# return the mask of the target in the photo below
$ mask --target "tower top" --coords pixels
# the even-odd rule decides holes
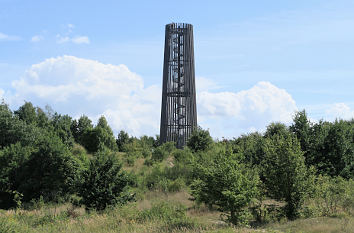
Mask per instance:
[[[173,22],[169,24],[166,24],[166,28],[193,28],[193,25],[192,24],[184,23],[175,23]]]

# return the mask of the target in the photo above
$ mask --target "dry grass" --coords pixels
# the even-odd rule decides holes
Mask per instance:
[[[339,232],[350,233],[354,233],[354,217],[345,216],[341,217],[322,217],[306,219],[301,219],[280,224],[271,224],[266,228],[276,230],[283,232],[297,232],[320,233],[324,233],[328,232],[333,233]]]
[[[78,216],[68,215],[68,210],[72,209],[69,204],[63,205],[56,208],[55,217],[53,207],[40,210],[0,211],[0,232],[5,232],[4,224],[10,227],[8,232],[70,232],[98,232],[102,233],[109,232],[150,232],[193,232],[228,233],[234,233],[239,232],[243,233],[254,232],[302,232],[317,233],[354,232],[354,217],[343,216],[334,218],[324,217],[308,219],[302,219],[282,223],[270,224],[257,229],[247,228],[239,228],[231,227],[219,220],[219,212],[209,210],[203,206],[198,208],[190,207],[187,214],[192,220],[192,225],[184,227],[183,226],[175,228],[161,220],[137,221],[137,213],[143,209],[149,209],[153,202],[160,200],[171,201],[181,200],[188,197],[188,194],[183,192],[167,195],[151,192],[147,196],[149,199],[120,208],[113,209],[100,214],[94,213],[86,213],[83,208],[74,209]]]
[[[214,210],[210,210],[205,206],[196,206],[187,190],[173,193],[168,193],[160,191],[148,191],[142,194],[142,199],[135,203],[131,203],[123,207],[109,210],[99,214],[94,212],[87,213],[84,208],[75,208],[68,204],[57,206],[49,206],[36,210],[10,210],[8,211],[0,210],[0,233],[15,232],[41,233],[48,232],[54,232],[83,233],[89,232],[96,233],[112,233],[116,232],[133,233],[145,233],[188,232],[195,233],[199,232],[218,233],[281,232],[288,232],[331,233],[342,232],[347,233],[354,232],[354,217],[345,216],[334,218],[323,217],[308,219],[302,219],[286,222],[269,224],[256,229],[248,228],[240,228],[232,227],[220,220],[220,212]],[[138,215],[145,210],[150,209],[156,204],[161,202],[174,203],[179,203],[186,207],[187,220],[183,219],[175,225],[162,219],[139,220]],[[124,166],[124,170],[137,173],[147,168],[144,164],[145,158],[138,158],[135,162],[133,166]],[[262,204],[280,206],[284,204],[271,200],[267,200]],[[165,166],[173,166],[174,160],[170,158],[165,161]],[[117,152],[117,156],[123,158],[126,154]]]

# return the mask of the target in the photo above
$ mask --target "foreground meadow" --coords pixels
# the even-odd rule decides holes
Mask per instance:
[[[203,207],[197,207],[189,200],[189,194],[183,191],[170,194],[159,192],[150,192],[146,194],[146,198],[135,203],[131,203],[125,206],[108,209],[101,213],[93,212],[88,212],[83,208],[74,207],[70,204],[64,204],[55,206],[51,205],[38,206],[38,209],[30,210],[0,210],[0,232],[4,233],[21,232],[35,233],[48,232],[98,232],[102,233],[109,232],[175,232],[201,232],[220,233],[243,232],[311,232],[315,233],[338,232],[353,232],[354,226],[354,217],[344,215],[333,217],[322,217],[303,219],[298,219],[294,221],[290,221],[282,220],[276,223],[270,223],[257,226],[239,227],[234,227],[224,222],[220,218],[220,212]]]

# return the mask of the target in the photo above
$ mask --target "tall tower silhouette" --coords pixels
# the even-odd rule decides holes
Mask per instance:
[[[191,24],[179,23],[166,24],[165,35],[165,46],[164,55],[163,78],[162,100],[161,113],[160,136],[161,143],[172,141],[175,141],[177,148],[182,148],[186,143],[193,130],[197,127],[197,123],[196,100],[195,81],[194,50],[193,39],[193,27]]]

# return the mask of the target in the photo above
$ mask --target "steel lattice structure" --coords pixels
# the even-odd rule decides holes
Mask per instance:
[[[162,143],[170,141],[175,141],[178,148],[182,148],[186,143],[193,130],[197,127],[197,123],[196,100],[195,81],[194,50],[193,39],[193,27],[191,24],[177,23],[166,24],[163,76],[162,104],[161,109],[160,142]]]

